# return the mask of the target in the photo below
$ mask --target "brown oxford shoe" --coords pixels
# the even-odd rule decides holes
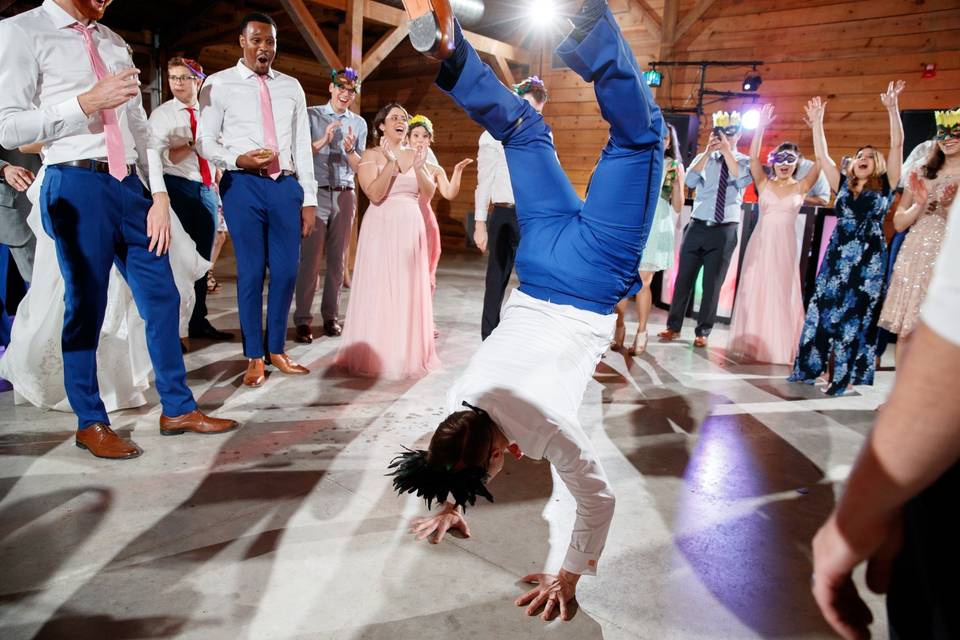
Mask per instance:
[[[258,387],[262,385],[265,379],[264,366],[264,360],[261,358],[253,358],[248,360],[248,366],[243,378],[243,385],[250,387]]]
[[[313,337],[311,327],[305,324],[296,326],[294,340],[299,343],[309,344],[313,342]]]
[[[323,329],[326,336],[331,337],[337,337],[342,335],[342,327],[337,319],[333,319],[324,321]]]
[[[217,434],[235,430],[240,424],[233,420],[216,418],[206,415],[197,409],[189,413],[176,417],[160,416],[160,431],[163,436],[179,435],[188,431],[203,434]]]
[[[133,442],[115,433],[108,425],[101,423],[96,423],[82,429],[77,430],[75,442],[77,447],[88,451],[96,457],[108,459],[131,459],[142,455],[142,450]]]
[[[453,52],[455,47],[454,38],[454,15],[449,0],[403,0],[403,4],[409,17],[409,39],[414,49],[435,60],[442,61],[448,58]]]
[[[674,340],[680,336],[680,332],[674,331],[668,328],[657,334],[660,340],[666,342],[670,342]]]
[[[275,367],[282,373],[292,375],[304,375],[310,373],[307,368],[295,362],[287,354],[272,354],[268,353],[267,356],[268,363]]]
[[[706,336],[696,336],[693,345],[696,347],[706,347],[708,343]]]

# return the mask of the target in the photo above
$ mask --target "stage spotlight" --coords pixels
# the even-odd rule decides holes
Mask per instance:
[[[534,27],[541,29],[546,29],[551,27],[557,23],[559,18],[558,9],[554,0],[531,0],[528,5],[527,12],[527,18]]]
[[[742,84],[743,91],[750,92],[756,92],[762,83],[762,78],[755,70],[747,73]]]
[[[660,87],[662,82],[662,73],[654,68],[650,68],[652,69],[643,72],[643,77],[646,83],[650,87]]]
[[[752,130],[756,129],[759,123],[760,113],[757,109],[750,109],[743,115],[742,122],[743,129]]]

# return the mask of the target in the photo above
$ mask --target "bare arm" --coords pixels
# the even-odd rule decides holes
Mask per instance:
[[[439,191],[444,198],[451,201],[455,199],[459,194],[463,172],[466,166],[472,163],[473,159],[467,158],[458,163],[455,166],[449,181],[442,167],[435,167],[435,176],[437,180],[437,186]]]
[[[387,157],[387,162],[382,169],[377,166],[377,159],[382,157],[382,151],[372,149],[365,151],[358,165],[357,175],[360,186],[371,202],[378,204],[383,201],[389,191],[390,186],[397,172],[397,161],[395,157]]]
[[[840,171],[836,164],[830,156],[828,150],[823,121],[826,103],[822,101],[818,96],[808,101],[805,108],[807,120],[812,129],[815,154],[819,161],[821,168],[829,183],[831,189],[834,193],[839,189],[840,177]]]
[[[413,165],[418,182],[418,186],[420,195],[428,199],[432,199],[436,191],[437,186],[432,169],[426,165],[426,148],[421,148],[412,151],[413,157]],[[410,153],[410,150],[406,150],[405,153]]]
[[[881,94],[881,100],[888,112],[890,131],[890,147],[887,158],[887,175],[890,185],[894,186],[898,184],[900,179],[903,160],[903,150],[904,132],[899,109],[898,98],[905,86],[905,81],[899,80],[890,82],[886,93]]]
[[[685,200],[685,177],[683,167],[679,162],[675,162],[675,169],[676,175],[673,184],[673,188],[671,194],[671,205],[673,210],[679,214],[682,210]]]
[[[815,157],[812,166],[807,174],[799,182],[801,193],[806,194],[811,190],[818,180],[821,172],[821,164],[819,158]]]
[[[750,169],[758,194],[762,189],[768,179],[764,168],[764,164],[760,157],[764,133],[767,126],[772,122],[774,118],[772,105],[766,104],[761,107],[760,119],[751,143],[749,155],[750,163]]]
[[[919,174],[915,171],[910,175],[908,184],[901,199],[897,210],[894,215],[893,222],[897,231],[901,232],[913,225],[926,208],[928,197],[926,186]]]

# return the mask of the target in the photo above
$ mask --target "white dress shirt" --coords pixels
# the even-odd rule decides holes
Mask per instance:
[[[479,146],[477,162],[478,176],[478,182],[475,194],[475,221],[486,221],[490,203],[515,203],[505,154],[502,143],[493,138],[489,132],[484,131],[479,140]]]
[[[550,460],[577,503],[576,518],[563,568],[572,573],[594,575],[599,557],[604,547],[614,510],[614,497],[610,485],[588,438],[579,423],[578,414],[585,390],[612,336],[616,318],[539,300],[514,289],[504,310],[499,326],[482,344],[447,394],[448,413],[464,410],[463,400],[486,411],[511,442],[517,444],[526,457]]]
[[[241,58],[235,66],[210,75],[202,87],[199,99],[201,110],[197,142],[199,154],[224,170],[237,170],[236,158],[254,149],[266,147],[260,105],[260,85],[255,72],[246,66]],[[300,83],[292,77],[271,69],[267,75],[279,150],[280,169],[295,172],[304,193],[304,206],[317,206],[317,186],[314,175],[313,158],[305,95]]]
[[[191,130],[189,108],[193,107],[199,125],[199,102],[189,106],[175,97],[155,108],[149,118],[154,145],[161,155],[164,173],[173,176],[197,182],[202,182],[197,152],[190,153],[178,163],[174,163],[170,160],[169,149],[180,147],[194,140]],[[211,164],[210,169],[211,178],[215,172],[215,168]]]
[[[949,213],[946,230],[934,271],[922,309],[922,319],[929,327],[943,338],[954,344],[960,345],[960,198],[956,198]]]
[[[100,112],[87,116],[80,106],[78,96],[91,88],[97,81],[82,34],[70,27],[78,22],[52,0],[45,0],[41,6],[0,22],[0,128],[0,146],[10,149],[43,141],[43,157],[46,165],[85,159],[106,159],[107,151]],[[165,192],[160,155],[152,146],[148,121],[139,95],[115,109],[125,148],[127,164],[138,164],[149,178],[152,192]],[[135,66],[125,41],[104,25],[93,22],[92,38],[109,74]]]

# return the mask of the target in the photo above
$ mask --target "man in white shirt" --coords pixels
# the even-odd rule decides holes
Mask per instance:
[[[236,251],[238,302],[244,354],[249,360],[243,384],[256,388],[264,382],[265,358],[282,373],[300,375],[310,373],[306,368],[290,359],[285,352],[286,328],[297,276],[301,237],[307,237],[315,229],[317,192],[304,90],[296,79],[272,69],[277,47],[276,24],[270,16],[251,12],[241,23],[240,45],[244,54],[235,66],[209,76],[200,92],[201,115],[198,142],[199,154],[226,171],[219,184],[225,215]],[[267,266],[270,272],[266,332],[263,327],[262,295]]]
[[[481,327],[481,338],[485,340],[499,323],[502,303],[513,270],[517,250],[520,240],[520,231],[512,188],[503,145],[484,130],[479,140],[478,161],[478,184],[475,193],[475,223],[474,240],[478,248],[485,252],[489,249]],[[532,107],[541,114],[549,96],[542,81],[534,76],[513,87]]]
[[[198,62],[174,56],[167,64],[168,79],[174,98],[158,106],[151,114],[149,120],[156,147],[160,151],[164,169],[164,178],[172,208],[187,233],[196,245],[197,252],[206,260],[210,260],[218,219],[219,198],[214,188],[215,168],[197,154],[195,147],[199,113],[197,94],[205,76]],[[189,337],[216,340],[232,340],[233,333],[220,331],[213,327],[207,318],[207,280],[206,275],[196,281],[194,288],[196,301],[189,323]]]
[[[582,202],[560,166],[549,127],[531,105],[502,84],[477,55],[454,20],[454,51],[442,64],[435,84],[504,146],[523,236],[516,261],[520,285],[508,301],[498,328],[484,341],[448,394],[448,416],[435,431],[428,451],[405,451],[393,461],[395,489],[446,503],[439,514],[413,521],[418,537],[441,536],[452,527],[468,532],[461,508],[482,496],[493,500],[485,484],[501,470],[505,453],[550,461],[578,504],[570,544],[559,574],[533,574],[523,579],[538,585],[516,600],[532,616],[542,607],[544,620],[571,617],[569,606],[581,575],[595,575],[614,511],[614,497],[599,461],[577,418],[583,394],[614,332],[614,307],[633,284],[660,190],[665,124],[633,56],[605,0],[587,0],[573,20],[574,29],[556,51],[583,80],[592,83],[602,112],[610,127],[610,138],[601,155],[587,199]],[[449,13],[449,2],[432,0],[430,4],[440,16]]]
[[[79,418],[76,445],[104,458],[134,458],[142,453],[138,446],[112,431],[98,390],[96,351],[107,300],[107,287],[111,266],[115,261],[126,278],[146,325],[147,341],[163,409],[160,421],[161,433],[169,435],[187,432],[220,433],[237,427],[236,421],[209,418],[199,411],[188,386],[178,337],[179,299],[166,253],[170,236],[169,206],[159,154],[152,144],[135,69],[126,42],[99,22],[108,4],[91,0],[45,0],[41,6],[0,23],[0,146],[11,148],[42,142],[45,172],[40,198],[43,226],[54,240],[65,287],[65,308],[62,341],[65,386],[70,403]],[[148,173],[153,200],[146,198],[136,171],[136,163]]]

